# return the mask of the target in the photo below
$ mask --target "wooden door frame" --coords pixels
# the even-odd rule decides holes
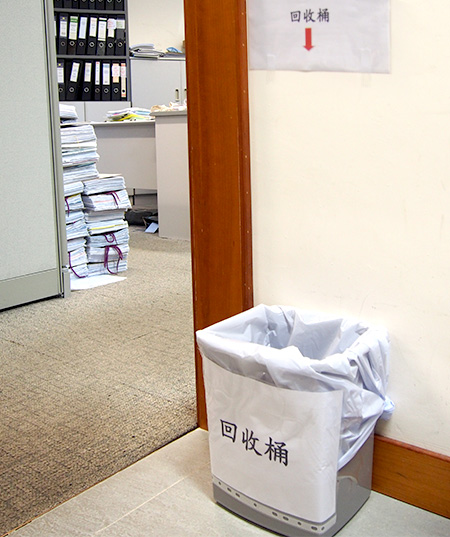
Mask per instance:
[[[211,2],[196,0],[185,0],[186,56],[188,99],[188,134],[190,189],[194,330],[200,329],[252,307],[253,302],[249,127],[248,83],[245,0],[218,0]],[[200,356],[196,349],[197,406],[199,427],[207,428],[204,390]]]
[[[194,329],[198,330],[253,306],[252,248],[248,82],[246,19],[246,0],[216,0],[209,2],[198,0],[185,0],[185,12],[188,101],[188,129],[191,217]],[[445,516],[450,517],[450,458],[380,436],[376,436],[374,453],[373,488],[382,493]],[[205,398],[200,355],[196,349],[198,423],[201,428],[207,428]]]

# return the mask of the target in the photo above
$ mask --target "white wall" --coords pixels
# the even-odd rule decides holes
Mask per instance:
[[[255,303],[282,304],[355,316],[388,327],[392,342],[389,394],[397,405],[391,422],[379,424],[380,434],[450,456],[450,34],[448,30],[450,3],[443,0],[391,0],[392,70],[390,75],[370,75],[343,73],[250,72]]]
[[[158,49],[163,50],[170,46],[182,49],[184,38],[184,15],[183,0],[128,0],[129,38],[129,42],[130,46],[142,43],[153,43]]]

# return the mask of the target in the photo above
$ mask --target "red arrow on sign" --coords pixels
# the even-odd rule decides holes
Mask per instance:
[[[304,48],[305,48],[309,51],[313,48],[312,41],[312,29],[310,28],[305,28],[305,44]]]

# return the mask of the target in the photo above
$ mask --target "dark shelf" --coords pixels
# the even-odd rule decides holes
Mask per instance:
[[[124,55],[119,56],[113,55],[79,55],[57,54],[57,59],[73,59],[98,61],[107,60],[128,60],[128,57]]]
[[[88,9],[66,8],[54,8],[54,12],[57,13],[78,14],[89,15],[89,14],[96,15],[100,14],[115,15],[119,14],[124,15],[127,13],[123,10],[100,10]]]

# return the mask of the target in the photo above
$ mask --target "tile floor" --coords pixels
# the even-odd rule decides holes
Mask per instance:
[[[208,433],[197,429],[42,516],[25,526],[11,533],[11,537],[188,537],[193,536],[224,537],[270,536],[274,535],[241,519],[214,503],[209,466]],[[363,508],[339,533],[339,537],[443,537],[450,536],[450,520],[373,492]]]

